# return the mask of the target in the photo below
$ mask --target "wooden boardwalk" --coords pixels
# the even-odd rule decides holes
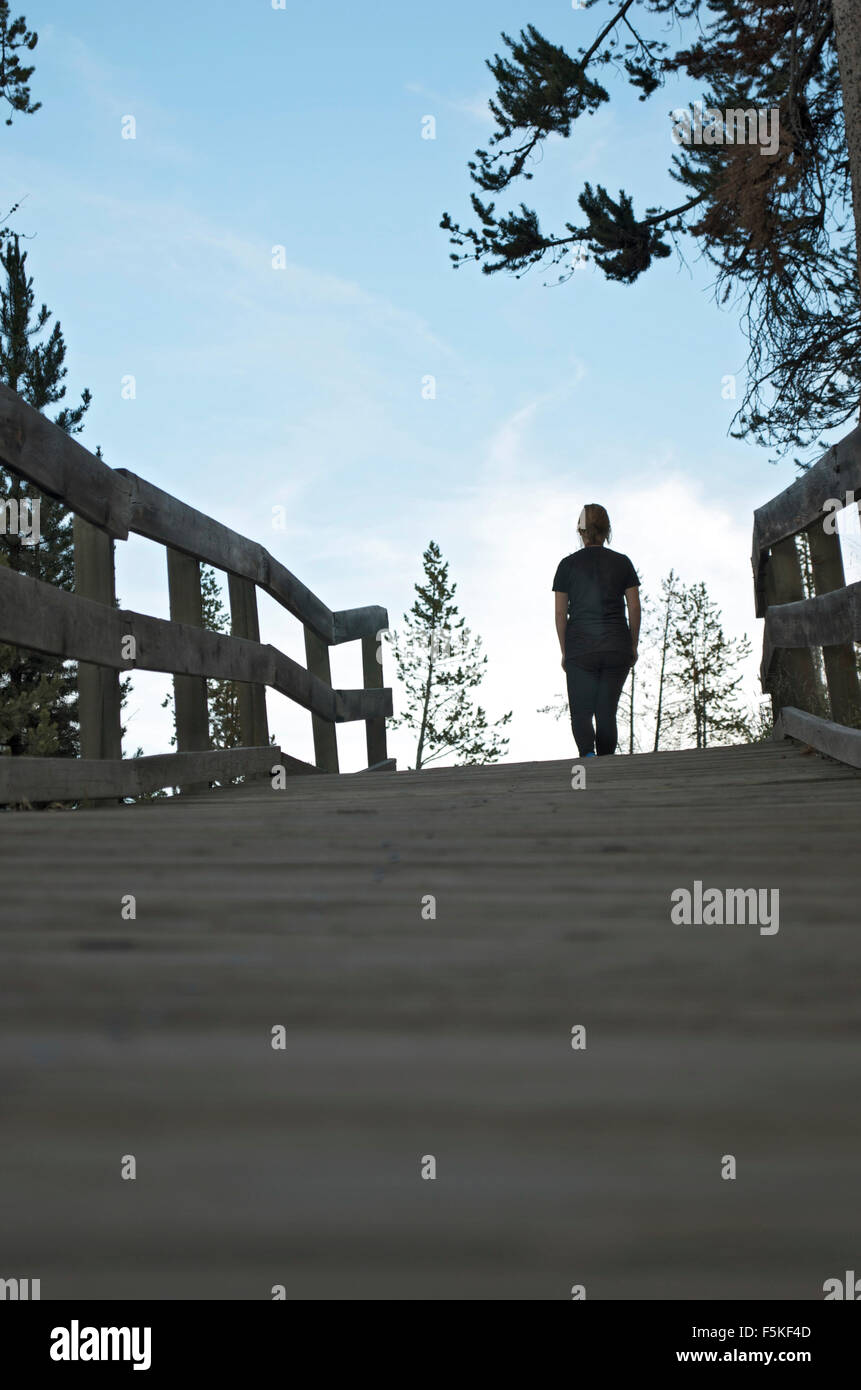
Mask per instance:
[[[588,761],[586,790],[571,790],[571,761],[341,778],[295,777],[278,793],[266,784],[206,798],[79,813],[11,813],[0,816],[3,1142],[0,1151],[1,1277],[41,1278],[42,1297],[264,1299],[281,1283],[291,1299],[564,1299],[581,1283],[589,1299],[821,1299],[823,1280],[860,1266],[861,1242],[859,774],[786,742],[734,749]],[[707,886],[780,889],[780,932],[766,937],[754,926],[679,926],[670,922],[670,893],[699,879]],[[121,1158],[135,1155],[137,1179],[122,1181]],[[136,920],[121,920],[121,898],[136,897]],[[421,1179],[422,1156],[436,1157],[437,1179]],[[586,1026],[586,1050],[571,1050],[573,1026]],[[736,1157],[737,1179],[720,1178],[725,1154]],[[271,1029],[286,1027],[286,1049],[272,1050]],[[436,920],[422,919],[424,896],[436,897]]]

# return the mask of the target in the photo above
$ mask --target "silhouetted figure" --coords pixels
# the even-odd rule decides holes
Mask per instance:
[[[611,535],[610,521],[604,506],[588,503],[581,512],[577,527],[582,548],[561,560],[553,582],[556,628],[563,656],[562,665],[566,672],[572,729],[581,757],[615,753],[617,743],[616,711],[626,677],[637,660],[640,622],[639,579],[629,558],[604,546]],[[630,627],[625,616],[626,601]]]

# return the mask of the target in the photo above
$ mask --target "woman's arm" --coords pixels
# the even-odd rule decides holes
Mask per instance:
[[[565,635],[567,624],[568,592],[554,591],[555,609],[555,625],[562,655],[562,667],[565,668]]]
[[[625,590],[625,597],[627,605],[632,642],[632,664],[636,664],[638,657],[638,642],[641,620],[641,609],[638,587],[633,586]]]

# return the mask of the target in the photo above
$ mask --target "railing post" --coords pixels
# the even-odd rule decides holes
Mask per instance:
[[[84,662],[78,662],[78,709],[81,757],[85,759],[117,759],[122,758],[121,691],[119,670]],[[76,514],[73,520],[75,579],[75,594],[113,608],[115,601],[114,552],[112,537]]]
[[[808,648],[777,649],[773,654],[769,685],[775,719],[783,706],[794,706],[813,714],[820,714],[823,709],[823,692],[814,663],[812,651]],[[765,579],[765,595],[768,607],[798,601],[805,598],[798,552],[794,536],[773,544],[766,566]]]
[[[316,766],[323,772],[338,773],[339,767],[336,728],[334,723],[312,713],[312,725]],[[331,675],[329,647],[311,628],[305,625],[304,630],[306,659],[308,671],[331,687]]]
[[[366,690],[383,689],[383,670],[380,658],[380,644],[378,636],[373,635],[362,638],[363,686]],[[372,767],[387,760],[387,739],[385,718],[370,718],[366,721],[366,735],[368,766]]]
[[[269,738],[265,691],[265,686],[243,682],[236,682],[239,711],[240,737],[244,747],[260,747],[268,745]],[[231,631],[232,635],[260,642],[256,589],[253,582],[232,574],[228,574],[228,582],[231,617]]]
[[[206,679],[202,677],[174,674],[173,679],[174,687],[177,748],[179,752],[206,751],[209,747],[208,707]],[[203,627],[200,563],[196,559],[170,547],[166,547],[168,576],[170,616],[172,621]],[[190,785],[181,789],[184,793],[208,789],[207,783]]]
[[[843,725],[861,727],[861,700],[854,647],[850,644],[822,647],[832,721]],[[817,596],[845,587],[845,576],[838,533],[825,531],[824,519],[820,518],[809,527],[808,533],[815,591]]]

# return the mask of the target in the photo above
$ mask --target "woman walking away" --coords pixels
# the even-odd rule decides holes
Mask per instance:
[[[629,558],[604,546],[611,534],[609,518],[603,506],[588,503],[581,512],[577,527],[582,548],[560,561],[553,584],[555,599],[555,621],[566,673],[573,734],[581,757],[615,753],[617,742],[616,710],[626,677],[637,660],[640,622],[639,579]],[[626,623],[623,596],[626,601],[630,626]]]

